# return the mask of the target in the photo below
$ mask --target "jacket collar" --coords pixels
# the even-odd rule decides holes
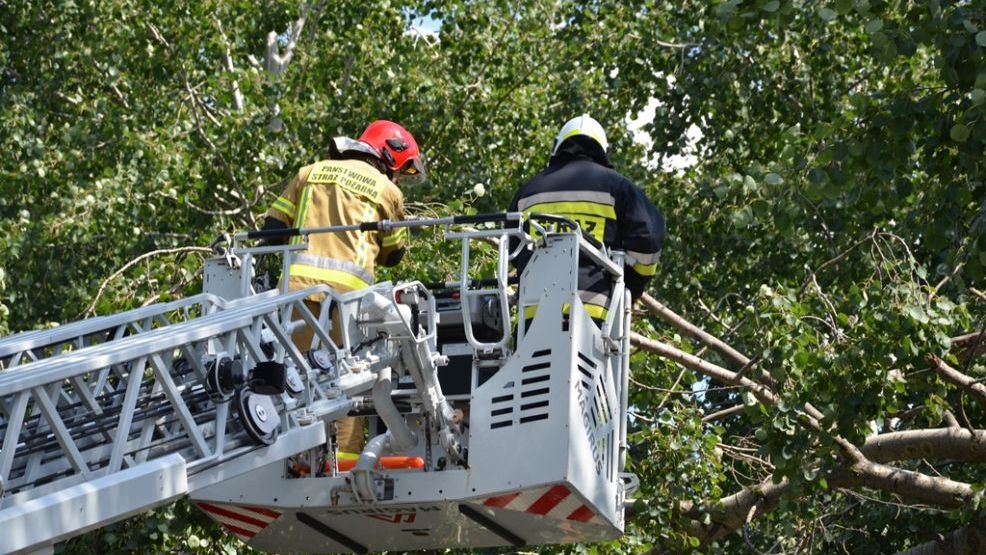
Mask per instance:
[[[609,168],[613,167],[609,159],[607,154],[599,144],[594,140],[590,138],[578,135],[569,138],[562,142],[558,149],[549,162],[549,166],[560,166],[576,160],[585,160],[594,162]]]
[[[354,159],[363,161],[371,165],[389,178],[390,174],[377,153],[373,149],[370,145],[362,141],[356,140],[346,137],[334,137],[330,143],[330,158],[336,160]]]

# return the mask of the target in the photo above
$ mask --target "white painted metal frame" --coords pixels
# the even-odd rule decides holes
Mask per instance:
[[[330,508],[444,506],[447,510],[434,526],[471,531],[474,546],[494,546],[525,538],[534,543],[610,538],[622,532],[630,309],[622,278],[623,253],[607,253],[590,246],[579,232],[553,233],[540,229],[539,245],[521,278],[516,310],[535,304],[539,310],[529,330],[520,321],[516,345],[510,335],[507,277],[510,236],[531,245],[517,218],[509,218],[494,229],[454,231],[455,217],[421,222],[385,222],[387,226],[446,225],[446,237],[463,241],[459,286],[465,335],[474,355],[468,427],[462,426],[437,381],[437,367],[448,362],[436,350],[436,301],[420,283],[382,284],[340,296],[326,287],[255,294],[252,288],[253,256],[299,246],[243,248],[236,242],[209,266],[212,291],[190,298],[0,340],[0,438],[0,529],[31,527],[31,531],[0,537],[0,552],[34,549],[182,496],[228,502],[235,498],[289,509],[318,506]],[[274,445],[258,447],[230,411],[231,402],[212,397],[204,384],[210,362],[225,358],[239,360],[244,373],[261,361],[279,361],[303,380],[303,393],[274,395],[281,433]],[[319,452],[332,451],[327,425],[356,408],[374,408],[415,438],[410,454],[427,458],[425,473],[373,471],[375,458],[386,451],[391,439],[379,435],[358,462],[360,489],[333,468],[327,476],[315,467]],[[559,535],[553,524],[482,503],[486,496],[560,486],[601,519]],[[600,330],[586,314],[577,293],[579,257],[587,257],[614,275],[614,289],[607,318]],[[491,343],[476,340],[472,328],[471,300],[493,296],[504,320],[504,335]],[[493,288],[471,286],[471,240],[499,240]],[[327,368],[314,367],[290,338],[301,325],[314,329],[313,348],[327,351],[332,364]],[[426,548],[458,544],[450,537],[396,544],[380,536],[377,549]],[[284,473],[288,458],[301,452],[309,456],[312,479],[290,478]],[[415,388],[388,394],[390,371],[413,377]],[[277,550],[312,549],[311,542],[281,534]],[[398,300],[398,293],[417,299],[423,328],[412,327],[412,309]],[[331,341],[330,306],[340,312],[342,346]],[[484,384],[477,385],[480,360],[500,367]],[[315,315],[303,301],[315,293],[326,297]],[[398,414],[391,400],[410,402],[410,413]],[[454,465],[469,448],[469,469]],[[309,480],[317,480],[321,493],[313,498]],[[447,466],[432,458],[432,451],[451,461]],[[311,525],[324,527],[332,512]]]
[[[630,307],[622,279],[622,255],[615,252],[606,267],[614,272],[614,290],[609,307],[611,316],[600,328],[588,317],[577,294],[579,255],[606,257],[576,233],[547,233],[521,277],[517,310],[536,304],[538,312],[529,330],[516,342],[516,352],[503,351],[500,369],[478,388],[476,356],[474,361],[468,432],[469,468],[441,464],[427,453],[443,451],[435,436],[400,454],[426,458],[425,471],[381,471],[373,473],[374,496],[354,495],[347,473],[286,477],[284,467],[275,463],[191,494],[196,501],[266,507],[283,515],[249,541],[254,548],[284,552],[348,552],[429,549],[452,546],[473,547],[604,540],[618,537],[623,527],[626,396]],[[569,492],[569,505],[586,507],[593,519],[582,522],[560,520],[485,503],[492,495],[535,499],[554,487]],[[427,438],[428,424],[414,390],[393,393],[413,402],[405,419],[418,437]],[[488,353],[489,345],[472,345],[475,355]],[[471,282],[467,274],[460,274],[460,288]],[[465,241],[477,239],[467,232],[458,236]]]

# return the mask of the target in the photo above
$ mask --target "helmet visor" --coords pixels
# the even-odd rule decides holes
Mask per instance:
[[[398,181],[401,186],[415,186],[422,185],[429,180],[425,162],[421,156],[409,160],[398,174]]]

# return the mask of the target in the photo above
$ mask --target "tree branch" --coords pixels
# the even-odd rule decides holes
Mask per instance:
[[[791,483],[785,478],[776,484],[769,480],[723,498],[712,504],[696,507],[683,506],[685,515],[697,521],[708,515],[712,521],[707,525],[698,525],[693,531],[704,544],[724,536],[737,530],[757,516],[772,512],[777,506],[780,500],[790,489]]]
[[[751,369],[758,370],[759,381],[773,388],[777,387],[776,383],[770,375],[757,366],[758,361],[751,359],[717,337],[712,335],[673,311],[645,292],[641,298],[644,304],[652,314],[660,318],[681,332],[692,336],[721,355],[742,367],[737,375],[741,376]]]
[[[949,427],[956,428],[960,428],[962,427],[952,412],[947,410],[943,411],[943,415],[946,422],[948,423]]]
[[[869,488],[897,494],[907,499],[922,502],[941,507],[956,508],[972,504],[977,495],[969,484],[942,477],[936,477],[879,463],[864,461],[842,471],[847,475],[843,481],[837,472],[833,474],[836,483],[844,483],[846,487],[857,479],[859,485]]]
[[[225,70],[232,74],[235,70],[231,54],[230,43],[221,23],[218,18],[213,17],[213,21],[217,28],[225,44],[224,61]],[[231,92],[233,96],[234,106],[237,112],[242,112],[244,108],[244,98],[239,86],[238,80],[234,78],[231,84]]]
[[[800,296],[818,273],[828,267],[838,263],[865,242],[873,240],[878,232],[875,230],[865,237],[859,240],[833,258],[825,262],[810,273],[811,275],[806,278],[799,289],[798,294]]]
[[[647,338],[636,332],[632,332],[630,341],[644,349],[674,361],[711,378],[723,383],[748,388],[760,402],[772,405],[778,404],[779,398],[772,390],[757,382],[659,341]],[[804,418],[809,427],[831,438],[842,450],[849,459],[855,462],[861,462],[865,459],[856,446],[840,436],[831,434],[822,427],[823,414],[807,402],[804,413],[800,413]]]
[[[163,249],[151,251],[143,254],[128,262],[122,267],[112,274],[102,282],[92,302],[80,316],[95,315],[95,307],[101,297],[110,281],[114,279],[130,268],[144,260],[148,259],[155,256],[185,252],[199,252],[212,253],[211,249],[204,247],[191,246],[169,249]]]
[[[736,373],[678,349],[662,342],[647,338],[636,332],[631,333],[631,342],[649,351],[674,361],[700,373],[723,383],[746,387],[762,402],[773,405],[777,403],[779,399],[770,389],[746,377],[738,377]]]
[[[701,419],[703,423],[715,422],[729,417],[735,415],[740,414],[744,411],[745,405],[739,404],[713,413],[705,416]]]
[[[204,263],[187,279],[179,277],[167,291],[168,295],[173,295],[192,280],[203,274],[204,270]],[[164,292],[158,292],[145,299],[141,304],[142,307],[151,305],[159,301]]]
[[[321,5],[325,2],[320,2],[316,8],[307,2],[303,5],[298,19],[293,22],[291,27],[288,31],[287,43],[282,54],[278,45],[278,33],[274,31],[268,32],[267,39],[265,64],[269,75],[275,79],[283,75],[293,56],[298,41],[310,14],[314,11],[321,11]],[[283,126],[280,116],[280,106],[276,101],[272,108],[272,116],[267,129],[272,132],[280,131]]]
[[[189,81],[188,76],[183,65],[179,62],[179,70],[178,75],[181,85],[188,97],[188,106],[193,117],[194,129],[196,134],[216,156],[235,190],[240,188],[235,172],[223,153],[211,139],[205,131],[201,117],[207,117],[219,128],[219,123],[209,112],[207,105],[197,96],[196,91]],[[176,59],[174,49],[161,33],[152,23],[148,23],[148,27],[157,41],[165,47],[171,59]],[[253,214],[249,211],[259,199],[259,195],[252,204],[248,203],[245,198],[240,197],[241,208],[237,212],[244,212],[247,221],[252,227],[255,223]],[[194,206],[186,200],[186,204],[204,213],[210,212]],[[200,118],[200,109],[202,114]]]
[[[973,503],[977,495],[968,484],[941,477],[935,477],[878,463],[866,462],[838,468],[826,477],[829,489],[848,489],[863,487],[896,494],[908,499],[938,506],[954,508]],[[704,545],[733,532],[757,517],[771,512],[776,509],[781,499],[791,493],[791,483],[785,478],[778,483],[773,483],[772,479],[748,488],[714,502],[699,506],[683,505],[684,515],[694,520],[689,533],[696,535]],[[699,524],[707,516],[710,524]]]
[[[685,49],[699,46],[699,43],[675,43],[663,41],[664,40],[655,39],[654,41],[658,46],[666,48],[675,49]]]
[[[744,366],[750,364],[750,359],[729,345],[682,317],[645,292],[641,297],[641,299],[650,312],[657,316],[678,330],[694,337],[703,343],[709,346],[730,360],[739,365]]]
[[[739,386],[747,388],[761,403],[776,405],[779,399],[773,391],[757,382],[717,365],[675,348],[668,344],[645,337],[636,332],[631,332],[630,340],[633,344],[658,355],[676,362],[699,373],[726,384]],[[862,462],[866,459],[856,446],[837,434],[832,434],[823,428],[821,422],[824,415],[809,403],[805,403],[805,412],[798,412],[812,429],[829,437],[838,445],[849,459],[855,462]]]
[[[932,364],[932,368],[945,380],[961,387],[968,391],[982,403],[986,403],[986,385],[983,384],[953,368],[936,356],[932,355],[928,358]]]
[[[955,530],[944,536],[939,535],[937,539],[917,546],[906,551],[899,552],[895,555],[977,555],[986,551],[986,518],[981,518],[968,526]]]
[[[966,347],[970,345],[974,345],[979,342],[982,338],[986,338],[986,332],[973,332],[971,333],[965,334],[951,338],[951,342],[953,346],[962,347]]]
[[[685,374],[686,370],[682,369],[679,373],[677,377],[669,390],[665,392],[664,396],[656,406],[653,413],[659,413],[661,409],[662,409],[672,393],[675,391],[678,385],[683,378]]]
[[[951,338],[952,347],[956,347],[962,351],[956,353],[957,357],[965,362],[975,358],[986,351],[986,326],[980,331],[967,334]]]
[[[949,427],[895,432],[867,437],[860,451],[870,460],[879,463],[917,459],[950,460],[969,462],[986,462],[986,430],[976,430],[972,432],[963,428]]]

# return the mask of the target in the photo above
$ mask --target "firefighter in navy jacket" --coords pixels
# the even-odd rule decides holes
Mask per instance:
[[[548,167],[520,188],[510,205],[510,211],[547,213],[566,217],[578,223],[584,235],[613,249],[626,251],[628,258],[625,270],[625,282],[634,300],[643,293],[647,284],[656,272],[659,252],[663,244],[665,229],[664,217],[638,187],[613,169],[606,151],[608,144],[602,125],[588,115],[582,115],[567,122],[558,133]],[[609,277],[591,262],[583,261],[579,271],[579,294],[589,316],[598,321],[606,318],[611,285]],[[522,272],[530,255],[523,252],[516,263]],[[524,314],[525,318],[531,318],[534,314]]]

